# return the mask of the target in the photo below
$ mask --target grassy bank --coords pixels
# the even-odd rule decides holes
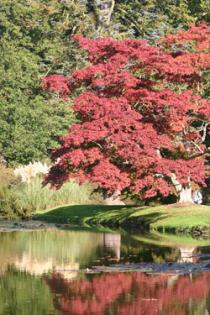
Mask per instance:
[[[81,226],[96,225],[100,225],[118,227],[120,226],[125,227],[133,227],[146,230],[154,230],[164,232],[197,232],[210,230],[210,206],[198,205],[164,205],[153,207],[144,207],[146,208],[115,206],[93,205],[80,205],[76,206],[65,206],[38,213],[34,218],[40,220],[56,223],[65,223],[78,224]]]

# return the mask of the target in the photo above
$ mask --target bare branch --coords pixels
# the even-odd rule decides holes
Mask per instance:
[[[207,133],[207,129],[210,124],[210,122],[209,122],[205,124],[203,130],[202,142],[204,142],[206,138]]]

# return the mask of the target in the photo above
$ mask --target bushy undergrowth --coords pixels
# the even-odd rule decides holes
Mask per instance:
[[[28,217],[33,213],[40,210],[40,211],[58,206],[69,204],[74,205],[96,203],[100,203],[100,197],[93,193],[94,189],[92,185],[87,183],[87,184],[80,185],[73,181],[66,183],[58,190],[53,190],[48,186],[42,187],[43,176],[39,175],[31,178],[30,181],[25,182],[21,182],[19,178],[15,178],[13,170],[1,165],[0,168],[0,217],[5,218]]]
[[[58,190],[52,190],[47,186],[43,187],[42,182],[42,177],[37,176],[28,183],[23,183],[12,189],[18,200],[18,203],[22,209],[27,209],[27,214],[35,211],[49,209],[60,205],[71,204],[89,204],[94,202],[94,201],[98,203],[96,195],[93,194],[93,186],[89,184],[80,185],[73,181],[69,182],[65,184]]]
[[[3,187],[8,187],[16,184],[21,180],[15,176],[13,169],[7,167],[3,164],[0,163],[0,188]]]
[[[12,169],[7,168],[4,164],[0,164],[0,216],[6,217],[9,218],[17,216],[21,216],[22,214],[23,209],[19,206],[18,201],[16,197],[13,193],[11,188],[19,184],[19,179],[16,178]]]
[[[1,186],[0,189],[0,217],[10,219],[18,217],[23,217],[26,213],[27,212],[26,209],[21,208],[21,207],[16,196],[15,196],[13,192],[10,188]]]

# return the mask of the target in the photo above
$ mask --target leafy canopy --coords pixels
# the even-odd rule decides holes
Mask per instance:
[[[22,0],[18,1],[14,0],[2,0],[0,8],[0,57],[1,61],[0,68],[0,152],[10,165],[20,164],[26,164],[34,160],[39,160],[48,157],[50,150],[58,144],[58,136],[65,133],[74,118],[73,114],[69,109],[69,105],[57,96],[44,93],[40,83],[40,78],[50,71],[62,73],[68,72],[79,63],[80,54],[76,55],[76,49],[69,40],[69,35],[77,31],[88,35],[91,27],[86,11],[86,7],[82,4],[72,1],[67,3],[55,0]],[[63,62],[64,59],[69,61]]]
[[[176,178],[181,185],[187,185],[189,181],[203,185],[206,176],[205,155],[208,150],[204,143],[210,121],[210,110],[209,101],[201,97],[199,93],[202,82],[202,73],[210,66],[209,39],[209,28],[204,23],[197,27],[193,26],[187,31],[181,31],[174,35],[170,35],[161,39],[158,47],[151,46],[144,40],[135,40],[131,39],[118,41],[110,38],[103,38],[92,40],[76,35],[75,39],[82,48],[87,50],[90,66],[77,70],[69,77],[51,75],[45,78],[43,82],[45,88],[65,96],[72,95],[74,102],[73,107],[80,121],[71,127],[68,135],[64,137],[60,148],[54,152],[54,159],[55,163],[46,180],[57,187],[74,176],[81,182],[88,180],[96,184],[99,188],[111,193],[117,190],[138,194],[143,198],[150,198],[159,194],[166,196],[173,192],[172,177]]]
[[[136,0],[128,1],[130,0],[118,0],[115,5],[115,9],[112,16],[113,23],[112,28],[112,33],[117,27],[118,33],[122,36],[130,36],[147,38],[152,41],[167,33],[172,32],[177,29],[186,28],[190,23],[204,21],[208,22],[210,18],[210,8],[208,0],[181,0],[177,1],[171,0],[146,0],[142,1]]]
[[[48,156],[52,148],[57,146],[59,135],[66,133],[75,116],[69,110],[69,105],[57,95],[48,94],[42,91],[39,79],[49,73],[62,74],[66,75],[74,70],[85,66],[84,52],[76,48],[74,43],[68,37],[76,33],[93,38],[100,34],[96,28],[96,15],[98,19],[107,11],[107,0],[96,1],[80,0],[71,1],[67,0],[60,1],[54,0],[2,0],[0,8],[0,56],[1,60],[0,69],[0,153],[10,165],[23,164],[28,164],[30,161],[44,159]],[[109,31],[116,38],[124,38],[128,36],[149,38],[153,40],[175,28],[185,27],[190,22],[209,18],[209,9],[208,0],[173,1],[169,0],[163,2],[159,0],[133,1],[122,0],[116,1],[110,0],[109,2],[114,4]],[[206,94],[209,95],[208,81],[206,78]],[[154,29],[159,30],[154,33]]]
[[[74,38],[82,48],[87,50],[90,66],[77,70],[69,77],[51,75],[45,78],[43,82],[45,88],[61,94],[66,98],[70,95],[74,98],[73,107],[80,121],[71,127],[68,135],[63,137],[62,146],[53,153],[54,164],[46,180],[56,186],[60,186],[71,178],[75,177],[81,182],[88,180],[94,183],[100,188],[111,193],[117,190],[138,194],[143,198],[150,198],[159,194],[163,196],[169,195],[173,190],[172,178],[176,178],[180,184],[187,185],[189,181],[205,186],[206,169],[205,159],[208,149],[204,143],[210,121],[210,105],[208,100],[201,97],[202,73],[210,66],[209,39],[209,28],[204,23],[197,27],[193,26],[187,31],[181,31],[174,35],[169,35],[159,40],[159,47],[150,46],[145,40],[138,40],[130,39],[118,41],[110,38],[102,38],[93,40],[78,36]]]

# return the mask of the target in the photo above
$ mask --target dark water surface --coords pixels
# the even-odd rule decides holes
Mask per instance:
[[[48,229],[39,231],[0,232],[0,315],[62,315],[66,314],[77,315],[161,315],[210,315],[210,273],[201,269],[197,272],[192,272],[194,266],[206,266],[210,271],[210,239],[194,239],[190,237],[182,236],[153,234],[141,235],[135,232],[129,233],[124,231],[103,233],[89,230],[89,231]],[[128,272],[124,270],[130,266],[136,266]],[[145,273],[137,267],[143,264]],[[176,266],[169,271],[166,266]]]

